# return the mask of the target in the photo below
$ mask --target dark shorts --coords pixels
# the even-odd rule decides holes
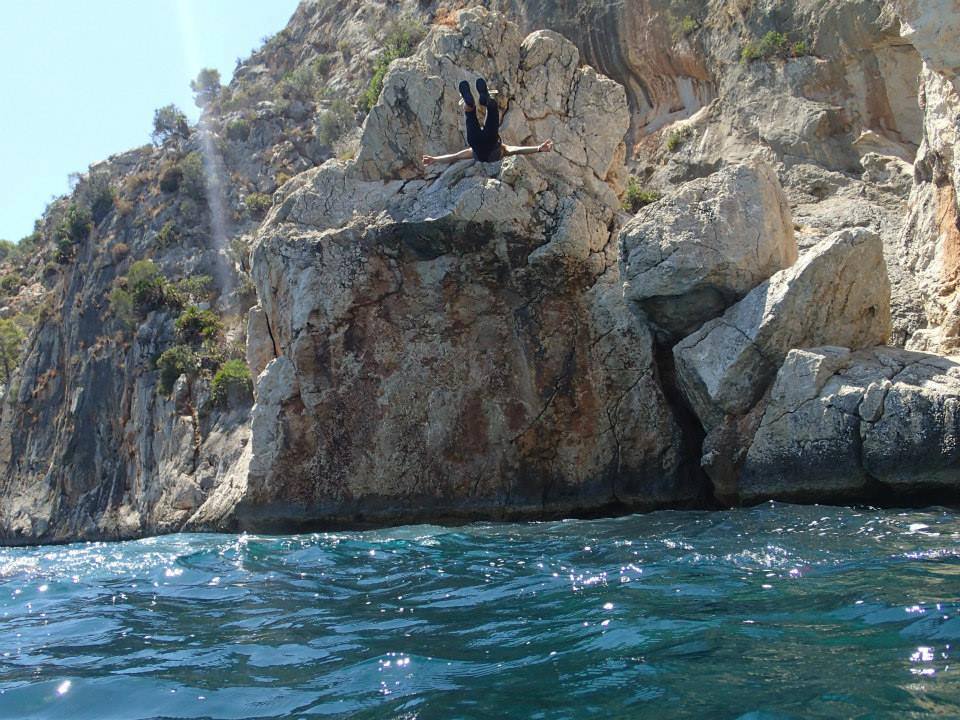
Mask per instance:
[[[475,159],[482,162],[495,162],[501,160],[501,141],[499,135],[499,107],[495,99],[491,98],[486,103],[487,114],[483,127],[480,127],[476,111],[469,111],[465,113],[467,140]]]

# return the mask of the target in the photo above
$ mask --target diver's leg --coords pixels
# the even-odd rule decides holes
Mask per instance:
[[[463,81],[459,83],[458,88],[465,104],[465,120],[467,143],[473,148],[478,147],[482,144],[484,135],[477,118],[476,107],[468,81]]]
[[[499,107],[496,100],[488,97],[485,105],[487,109],[486,116],[482,132],[484,140],[491,144],[495,144],[499,134],[500,121],[499,112]]]
[[[496,143],[499,132],[499,107],[496,101],[491,98],[486,81],[482,78],[476,79],[476,86],[478,91],[480,104],[485,106],[487,111],[483,131],[483,139],[487,144],[492,145]]]

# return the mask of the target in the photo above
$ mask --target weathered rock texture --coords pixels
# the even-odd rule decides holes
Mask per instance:
[[[891,491],[903,495],[940,490],[954,496],[960,484],[960,365],[953,360],[928,354],[881,348],[851,353],[847,348],[827,348],[791,351],[778,374],[758,430],[750,446],[738,487],[739,496],[747,503],[772,497],[795,501],[854,499]]]
[[[775,272],[793,264],[798,257],[788,202],[772,169],[761,161],[733,165],[705,178],[686,183],[679,190],[640,212],[620,232],[620,264],[625,298],[638,306],[666,341],[679,339],[722,312]]]
[[[617,201],[615,168],[628,118],[622,88],[579,64],[576,47],[555,33],[539,32],[525,38],[500,16],[474,11],[459,14],[458,27],[433,33],[415,56],[392,67],[380,102],[368,118],[356,161],[327,165],[297,180],[262,229],[252,264],[261,304],[279,355],[259,378],[248,489],[234,514],[240,523],[345,522],[562,512],[617,503],[642,506],[695,498],[697,487],[681,483],[678,452],[679,433],[656,382],[648,330],[633,320],[623,302],[610,229]],[[463,145],[456,119],[456,80],[477,73],[497,78],[500,89],[514,99],[505,115],[502,135],[509,144],[556,136],[558,152],[534,158],[512,158],[490,169],[465,161],[419,180],[418,155]]]
[[[52,204],[20,260],[0,259],[6,297],[0,316],[33,326],[0,404],[0,542],[13,543],[140,535],[189,528],[295,528],[303,525],[552,513],[702,502],[752,502],[771,496],[805,500],[903,498],[914,487],[957,498],[952,360],[904,352],[955,353],[960,335],[957,127],[958,0],[646,0],[641,3],[577,3],[570,0],[495,0],[459,16],[460,0],[379,2],[303,0],[287,28],[245,61],[205,113],[203,126],[96,165],[73,194]],[[243,356],[256,378],[255,407],[211,403],[211,368],[187,371],[168,393],[158,391],[157,356],[178,342],[171,305],[143,308],[131,318],[112,298],[138,260],[151,258],[170,283],[205,273],[215,278],[211,296],[190,300],[215,310],[226,326],[215,363]],[[483,167],[466,162],[422,173],[420,157],[463,147],[455,81],[488,74],[505,99],[503,139],[514,144],[554,137],[558,152]],[[63,248],[62,221],[96,175],[107,176],[118,200],[85,236]],[[369,88],[371,60],[393,37],[424,41],[412,56],[392,64],[378,103],[344,106]],[[219,175],[173,190],[158,181],[194,151]],[[617,208],[628,175],[665,198],[630,220]],[[764,56],[762,39],[775,30],[787,41]],[[12,294],[5,281],[15,270],[24,282]]]
[[[838,232],[805,254],[797,264],[772,276],[716,320],[711,321],[674,347],[679,382],[702,422],[709,429],[720,423],[724,415],[743,415],[760,399],[786,355],[793,348],[842,343],[856,349],[884,343],[890,330],[889,291],[880,237],[865,229]]]

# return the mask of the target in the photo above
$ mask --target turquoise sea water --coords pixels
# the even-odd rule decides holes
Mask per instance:
[[[960,514],[940,509],[908,511],[772,505],[717,513],[665,512],[607,520],[519,524],[478,524],[456,528],[416,526],[376,531],[287,536],[176,535],[139,541],[0,550],[0,718],[132,719],[137,718],[698,718],[859,718],[960,717]]]

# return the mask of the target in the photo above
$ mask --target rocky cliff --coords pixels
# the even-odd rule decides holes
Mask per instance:
[[[41,250],[21,271],[31,279],[9,301],[9,312],[42,304],[4,396],[0,424],[0,537],[7,543],[132,536],[181,529],[290,529],[372,523],[597,513],[678,505],[707,507],[767,499],[868,501],[955,500],[960,486],[956,370],[958,219],[958,3],[854,0],[772,2],[651,0],[630,6],[555,2],[497,2],[465,10],[454,4],[302,3],[287,29],[239,66],[232,84],[211,94],[200,126],[167,133],[158,145],[113,157],[84,175],[72,196],[52,205],[31,241]],[[480,74],[500,89],[504,142],[521,145],[552,136],[557,151],[484,165],[466,161],[425,171],[419,158],[464,146],[455,82]],[[97,204],[97,188],[110,187],[110,205]]]

